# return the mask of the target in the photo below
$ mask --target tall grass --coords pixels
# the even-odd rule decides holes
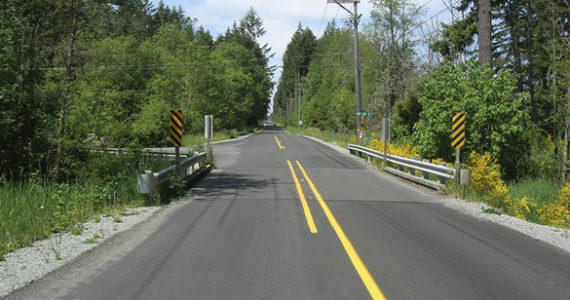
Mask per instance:
[[[543,206],[557,201],[559,192],[562,187],[560,183],[543,177],[544,178],[524,178],[517,182],[509,182],[508,185],[510,194],[513,199],[521,199],[525,197],[533,200],[538,206]]]
[[[30,245],[34,241],[42,239],[53,233],[67,230],[76,233],[81,233],[81,223],[91,218],[94,214],[116,212],[128,206],[136,206],[156,204],[164,200],[159,197],[151,200],[136,192],[136,175],[147,169],[158,170],[167,166],[170,162],[142,156],[139,152],[131,155],[91,153],[87,160],[75,172],[75,179],[69,182],[61,183],[50,182],[38,174],[33,174],[18,182],[8,182],[2,179],[0,185],[0,260],[8,253],[16,249]]]
[[[5,254],[18,248],[27,246],[32,242],[45,237],[52,233],[71,228],[78,228],[78,223],[84,221],[96,211],[97,201],[97,193],[93,186],[86,188],[77,185],[61,184],[49,184],[35,177],[23,183],[3,183],[0,195],[0,233],[0,258],[3,258]]]

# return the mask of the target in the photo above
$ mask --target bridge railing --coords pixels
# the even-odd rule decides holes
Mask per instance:
[[[169,148],[146,148],[139,150],[142,155],[157,157],[170,158],[175,158],[175,151],[173,146]],[[92,148],[87,150],[92,153],[103,153],[126,154],[131,154],[134,152],[132,149],[122,148]],[[181,147],[180,154],[184,156],[190,156],[195,151],[195,147]]]
[[[147,194],[152,194],[157,186],[169,179],[171,177],[177,175],[182,178],[195,175],[202,172],[206,168],[210,168],[208,163],[204,166],[200,168],[200,163],[206,161],[207,163],[207,152],[202,152],[184,159],[179,162],[178,170],[179,174],[176,174],[176,164],[170,166],[157,172],[148,171],[144,174],[137,174],[137,189],[138,193]]]
[[[429,186],[438,190],[444,185],[446,180],[455,178],[455,169],[447,167],[444,162],[440,165],[431,163],[427,161],[405,158],[402,156],[398,156],[382,153],[375,150],[358,145],[350,144],[347,146],[351,153],[357,153],[360,157],[363,154],[382,160],[386,159],[386,163],[392,163],[398,165],[398,169],[387,167],[385,167],[385,171],[405,178],[420,184]],[[437,176],[437,182],[435,181],[429,180],[429,173]],[[416,170],[421,171],[421,177],[416,175]],[[404,172],[404,167],[408,167],[408,173]]]

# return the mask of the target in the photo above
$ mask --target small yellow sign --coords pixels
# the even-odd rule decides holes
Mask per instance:
[[[460,149],[464,146],[465,142],[465,130],[466,118],[464,113],[458,113],[453,117],[452,128],[452,148],[456,149]]]
[[[176,109],[170,111],[170,141],[174,147],[180,147],[181,145],[182,133],[183,133],[182,129],[183,125],[182,118],[182,114],[180,110]]]

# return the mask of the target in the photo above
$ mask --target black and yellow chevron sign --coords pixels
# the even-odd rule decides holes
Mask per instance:
[[[182,119],[182,114],[180,110],[176,109],[170,111],[170,141],[174,147],[181,147],[182,131],[183,133],[182,128],[183,124]]]
[[[456,149],[460,149],[464,146],[465,142],[465,127],[466,121],[465,114],[463,113],[458,113],[453,117],[452,128],[452,148]]]

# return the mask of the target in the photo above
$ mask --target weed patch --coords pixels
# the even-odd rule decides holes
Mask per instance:
[[[74,170],[74,180],[66,182],[51,182],[42,177],[38,172],[18,181],[8,182],[0,175],[0,260],[8,253],[22,247],[29,246],[32,242],[43,239],[54,233],[68,231],[74,234],[80,234],[83,230],[82,223],[94,217],[95,222],[100,222],[99,214],[111,211],[115,222],[122,222],[116,211],[122,211],[126,207],[159,204],[167,201],[168,197],[179,195],[181,189],[174,182],[170,182],[163,193],[157,193],[151,201],[136,192],[136,174],[142,173],[146,170],[159,170],[169,165],[168,161],[149,157],[144,155],[139,151],[130,151],[130,154],[89,153],[88,160],[81,166]]]

